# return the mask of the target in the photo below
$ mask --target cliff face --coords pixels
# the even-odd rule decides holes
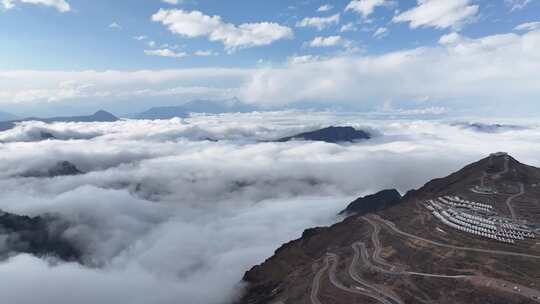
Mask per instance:
[[[524,165],[504,154],[497,154],[470,165],[444,178],[434,180],[398,199],[399,193],[389,190],[359,199],[343,211],[353,215],[330,227],[307,229],[299,239],[286,243],[263,263],[254,267],[245,274],[244,280],[248,285],[239,304],[278,303],[393,303],[537,303],[540,297],[540,250],[536,236],[508,243],[488,238],[473,227],[460,230],[442,222],[427,208],[429,200],[434,200],[449,212],[456,211],[486,219],[504,219],[534,233],[540,220],[540,190],[536,185],[540,184],[540,169]],[[460,206],[444,205],[444,196],[469,202]],[[477,208],[471,202],[492,206],[486,212]],[[490,191],[485,193],[478,192],[479,185]]]

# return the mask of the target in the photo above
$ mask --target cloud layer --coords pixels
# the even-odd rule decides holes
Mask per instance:
[[[536,72],[540,69],[537,49],[540,49],[540,33],[532,24],[519,27],[520,32],[472,38],[456,33],[441,36],[439,45],[399,51],[375,56],[347,55],[333,57],[311,56],[319,60],[301,64],[286,64],[282,66],[268,66],[249,69],[211,68],[147,71],[91,71],[69,72],[39,71],[0,71],[0,104],[6,112],[15,109],[54,109],[55,104],[83,108],[93,112],[98,105],[118,112],[141,111],[156,103],[166,105],[181,100],[185,101],[198,98],[223,99],[236,96],[249,103],[254,103],[264,106],[277,106],[300,102],[318,102],[333,105],[346,105],[361,109],[379,108],[389,101],[405,108],[440,106],[458,110],[467,109],[471,110],[504,108],[516,111],[523,107],[527,112],[535,107],[540,78]],[[314,46],[333,45],[339,42],[337,36],[331,39],[322,37],[312,42]],[[159,52],[159,54],[181,57],[182,53]]]
[[[402,13],[394,17],[393,21],[397,23],[402,22],[409,22],[411,28],[425,27],[446,28],[451,28],[458,29],[464,24],[471,21],[475,17],[479,10],[479,6],[471,4],[471,0],[418,0],[418,6]]]
[[[71,10],[71,7],[69,3],[64,0],[1,0],[0,4],[6,9],[10,9],[14,7],[15,7],[16,3],[18,2],[26,4],[32,4],[48,6],[56,8],[59,12],[67,12]]]
[[[110,123],[58,123],[49,125],[29,121],[8,132],[0,133],[0,210],[27,215],[38,215],[46,212],[59,214],[73,225],[64,234],[83,249],[86,266],[51,262],[21,254],[0,264],[0,275],[11,279],[0,285],[0,291],[7,302],[24,304],[39,301],[59,303],[178,303],[228,303],[241,289],[237,283],[248,268],[263,261],[282,243],[297,237],[307,227],[330,224],[338,219],[334,215],[354,198],[383,188],[396,187],[401,191],[420,186],[429,179],[447,174],[493,151],[506,150],[522,161],[534,165],[540,165],[540,130],[537,125],[522,121],[514,122],[528,127],[495,134],[479,133],[447,121],[381,120],[366,116],[325,113],[275,112],[271,113],[234,114],[155,121],[122,121]],[[376,131],[377,136],[372,140],[352,145],[339,145],[311,142],[272,143],[267,140],[331,125],[348,125]],[[25,172],[47,167],[66,159],[87,174],[52,178],[29,178],[20,176]],[[59,139],[35,141],[36,128],[53,134]],[[25,291],[30,283],[33,287],[31,294]]]

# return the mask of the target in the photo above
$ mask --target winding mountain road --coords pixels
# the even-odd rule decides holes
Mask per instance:
[[[399,267],[386,262],[380,255],[382,248],[378,235],[380,231],[380,227],[378,223],[366,217],[362,218],[367,221],[374,229],[372,236],[373,243],[375,248],[373,255],[373,259],[379,261],[384,261],[384,264],[390,266],[391,268],[390,272],[400,275],[410,275],[427,277],[438,278],[461,279],[469,278],[469,275],[446,275],[425,273],[409,271],[395,271],[395,269]]]
[[[385,291],[374,286],[360,278],[354,270],[354,266],[359,261],[359,252],[355,249],[355,255],[349,269],[349,274],[354,281],[365,287],[366,288],[359,288],[361,287],[353,288],[347,287],[339,281],[336,274],[339,257],[338,255],[331,253],[327,253],[326,257],[324,258],[323,265],[317,272],[313,279],[310,295],[311,303],[314,304],[322,304],[318,297],[320,286],[320,282],[323,275],[328,269],[328,276],[330,281],[333,286],[343,291],[367,297],[374,299],[383,304],[403,304],[403,302],[399,299]],[[364,245],[365,257],[367,257],[367,252]]]
[[[361,295],[372,298],[382,303],[387,304],[396,304],[396,303],[388,300],[384,297],[388,295],[383,292],[379,294],[368,292],[363,291],[356,289],[347,287],[340,283],[336,275],[337,266],[339,257],[334,254],[328,254],[327,258],[331,263],[329,271],[329,279],[332,284],[337,288],[344,291],[352,293]],[[402,302],[397,302],[400,303]]]
[[[511,196],[506,200],[506,204],[511,214],[511,216],[513,220],[517,220],[517,216],[512,204],[513,200],[516,198],[521,196],[525,194],[525,186],[523,183],[519,183],[520,191],[520,192]]]
[[[320,287],[320,281],[322,276],[329,266],[328,260],[329,259],[325,258],[323,263],[323,267],[318,271],[314,277],[311,290],[310,297],[312,304],[322,304],[318,298],[318,295]]]
[[[363,263],[369,267],[371,267],[383,272],[394,275],[397,274],[383,269],[373,265],[369,259],[369,255],[365,246],[364,242],[357,242],[352,244],[352,246],[354,253],[353,259],[349,267],[349,274],[353,280],[365,286],[377,294],[383,295],[389,299],[394,303],[403,304],[403,301],[396,296],[377,287],[362,279],[358,274],[355,269],[361,255]],[[360,250],[357,248],[360,247]]]
[[[510,157],[508,156],[506,156],[505,159],[503,171],[497,173],[492,176],[496,179],[499,179],[509,171],[509,165]]]
[[[483,188],[485,188],[485,180],[488,175],[487,172],[483,172],[482,176],[480,180],[480,186]]]

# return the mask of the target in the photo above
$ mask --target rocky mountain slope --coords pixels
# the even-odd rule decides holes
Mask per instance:
[[[366,213],[379,211],[400,203],[402,198],[399,192],[395,189],[389,189],[387,190],[383,190],[375,194],[359,198],[349,204],[340,214],[366,214]]]
[[[371,135],[367,132],[362,130],[357,130],[353,127],[331,126],[330,127],[294,135],[278,139],[277,142],[285,142],[293,140],[320,141],[331,143],[356,142],[355,141],[370,139]]]
[[[56,177],[61,176],[70,176],[82,174],[84,173],[78,169],[74,164],[68,161],[62,161],[55,164],[48,168],[44,168],[43,170],[27,172],[21,176],[25,177],[48,178]]]
[[[263,263],[254,267],[245,274],[244,281],[247,285],[244,295],[238,302],[242,304],[335,303],[389,303],[393,304],[418,303],[540,303],[540,225],[540,169],[522,164],[504,153],[497,153],[470,165],[444,178],[432,180],[420,189],[408,192],[398,203],[386,204],[374,213],[370,208],[361,209],[341,222],[330,227],[307,229],[300,238],[285,244]],[[381,194],[358,200],[356,206],[362,202],[376,202]]]
[[[52,215],[48,215],[36,217],[23,216],[9,213],[0,212],[0,260],[5,259],[15,254],[26,253],[38,256],[53,256],[66,261],[79,261],[81,255],[77,248],[69,241],[63,237],[64,231],[68,228],[68,224]]]

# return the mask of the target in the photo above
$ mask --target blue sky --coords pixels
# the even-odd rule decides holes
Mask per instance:
[[[0,71],[7,74],[15,71],[38,72],[116,71],[125,73],[151,70],[156,72],[174,70],[178,72],[196,69],[195,74],[200,74],[205,70],[225,69],[234,76],[222,78],[223,83],[235,83],[228,88],[233,90],[251,83],[258,72],[269,69],[280,71],[296,63],[309,63],[347,58],[357,60],[425,48],[441,48],[441,37],[452,33],[466,38],[458,41],[472,44],[471,40],[512,33],[515,37],[539,30],[540,0],[351,0],[327,1],[311,0],[289,1],[238,0],[222,1],[198,0],[178,0],[176,5],[160,0],[94,0],[0,0]],[[11,109],[18,107],[28,109],[48,102],[48,107],[55,107],[59,98],[45,94],[69,83],[80,82],[80,75],[69,75],[55,83],[15,84],[28,88],[23,97],[0,87],[0,103]],[[174,83],[162,84],[152,89],[199,88],[224,88],[221,84],[187,81],[187,76]],[[66,103],[78,103],[85,98],[70,95],[60,100]],[[293,100],[276,102],[282,103],[317,100],[311,96],[301,96]],[[273,102],[240,94],[248,102]],[[388,97],[377,102],[378,107],[388,107]],[[178,96],[177,100],[196,98],[197,93],[192,96]],[[13,105],[13,99],[26,101],[23,105]],[[330,101],[338,103],[350,98],[340,98]],[[81,86],[95,86],[98,80]],[[238,73],[250,74],[236,79]],[[29,92],[37,98],[27,98]],[[438,103],[449,99],[445,95]],[[140,85],[137,90],[149,89]],[[273,98],[271,93],[262,99]],[[524,23],[522,30],[515,29]],[[260,86],[268,88],[269,82]],[[148,105],[158,102],[153,99]],[[209,96],[201,93],[201,98]]]
[[[70,0],[70,12],[60,12],[51,6],[14,3],[16,7],[0,13],[0,38],[2,42],[0,68],[11,69],[149,69],[212,66],[237,67],[255,66],[262,60],[276,64],[294,55],[331,55],[341,51],[341,47],[317,48],[304,47],[304,44],[318,36],[338,35],[349,40],[364,52],[377,54],[383,52],[437,43],[440,35],[451,30],[432,28],[410,29],[407,23],[391,23],[396,10],[404,11],[415,6],[417,1],[400,1],[390,5],[377,7],[367,19],[353,10],[343,11],[351,1],[294,1],[234,0],[230,1],[186,0],[177,5],[169,5],[158,0],[135,1],[131,0],[108,1],[104,0],[88,1]],[[290,27],[294,32],[294,39],[283,39],[266,46],[243,49],[231,54],[225,53],[222,43],[209,41],[204,37],[188,38],[172,33],[159,23],[152,22],[151,18],[160,8],[171,9],[176,8],[188,11],[198,10],[209,16],[220,15],[223,21],[235,24],[269,21]],[[538,19],[540,10],[540,2],[531,2],[526,9],[511,11],[511,6],[502,4],[496,5],[491,3],[503,1],[474,1],[483,9],[473,22],[460,30],[465,34],[473,36],[485,35],[512,30],[517,24]],[[170,58],[145,55],[144,50],[157,49],[164,44],[179,45],[179,51],[194,52],[200,50],[215,52],[218,56],[188,56],[181,58]],[[328,17],[340,13],[340,21],[321,30],[311,27],[301,28],[294,25],[305,17]],[[374,31],[382,27],[389,29],[387,36],[378,39],[373,37]],[[354,23],[357,31],[340,32],[342,25]],[[323,5],[332,5],[330,10],[322,12],[316,11]],[[145,41],[134,40],[135,36],[147,36]],[[157,45],[152,48],[146,44],[153,40]],[[114,23],[118,24],[121,28],[108,27]]]

